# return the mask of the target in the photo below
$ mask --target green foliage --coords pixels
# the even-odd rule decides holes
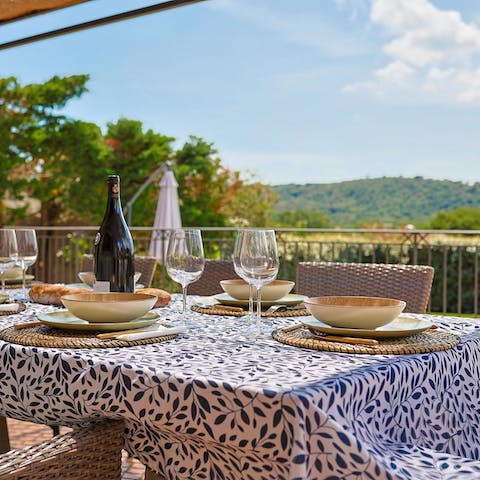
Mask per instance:
[[[320,211],[332,219],[335,226],[346,227],[355,227],[366,226],[376,223],[386,227],[402,226],[408,223],[423,224],[440,211],[450,211],[463,207],[480,208],[480,182],[470,185],[460,182],[426,179],[419,177],[412,178],[394,177],[384,177],[373,179],[364,179],[331,184],[283,185],[271,187],[280,197],[274,209],[281,211],[304,210]]]
[[[480,209],[466,208],[461,208],[450,212],[439,212],[430,223],[429,227],[430,229],[449,230],[480,230]]]
[[[66,118],[58,112],[71,99],[85,93],[88,75],[78,75],[67,77],[54,77],[43,84],[20,85],[14,77],[0,79],[0,174],[5,181],[0,183],[0,223],[13,223],[23,220],[44,225],[77,224],[94,225],[100,222],[104,213],[106,194],[105,180],[108,174],[120,174],[122,198],[124,206],[158,168],[168,160],[172,161],[178,182],[183,224],[192,226],[265,225],[275,198],[270,189],[259,182],[241,179],[239,172],[231,171],[223,167],[213,144],[192,135],[177,152],[173,150],[172,143],[175,139],[143,128],[141,121],[122,118],[108,125],[105,135],[96,124]],[[139,226],[149,226],[153,224],[159,191],[159,184],[151,183],[134,203],[132,223]],[[37,200],[41,206],[38,216],[27,218],[26,200]],[[7,204],[6,200],[19,200],[17,205]]]
[[[256,226],[265,225],[275,199],[269,188],[258,182],[250,182],[242,180],[239,172],[233,172],[223,166],[212,143],[207,142],[192,135],[186,143],[174,153],[174,170],[179,186],[179,194],[181,205],[182,223],[187,226],[200,226],[217,227],[241,225],[246,226]]]
[[[271,223],[277,227],[306,228],[329,228],[333,227],[332,220],[325,215],[318,211],[300,210],[294,211],[277,211],[272,214]]]
[[[19,200],[35,193],[37,184],[48,178],[48,188],[51,190],[42,197],[42,220],[49,222],[58,214],[55,196],[57,189],[54,183],[58,184],[61,179],[53,180],[53,176],[62,169],[62,164],[67,161],[66,151],[70,142],[68,137],[59,133],[67,124],[69,120],[57,112],[72,98],[80,96],[86,89],[87,75],[76,75],[68,77],[54,77],[42,84],[28,84],[23,86],[13,77],[0,79],[0,176],[4,180],[0,185],[0,195],[2,199],[9,198]],[[3,208],[1,223],[16,221],[21,213],[25,214],[25,209],[7,211]],[[53,155],[53,166],[50,170],[50,160]]]

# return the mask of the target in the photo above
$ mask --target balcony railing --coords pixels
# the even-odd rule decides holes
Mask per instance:
[[[479,309],[478,289],[479,283],[478,258],[480,241],[480,231],[383,230],[329,229],[276,229],[281,263],[279,278],[295,280],[296,264],[301,261],[330,261],[376,263],[430,264],[435,267],[435,275],[430,304],[430,311],[477,314]],[[37,279],[46,282],[76,283],[81,264],[81,258],[84,253],[91,253],[97,227],[36,227],[39,244],[39,261],[31,268]],[[202,228],[206,258],[230,259],[237,229],[227,228]],[[160,240],[168,236],[168,232],[144,227],[131,227],[137,255],[147,255],[152,236]],[[175,289],[176,285],[170,282],[160,261],[153,284],[160,288]]]

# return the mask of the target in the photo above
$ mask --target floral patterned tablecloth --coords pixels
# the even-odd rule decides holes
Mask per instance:
[[[353,355],[302,349],[281,344],[270,338],[255,340],[239,335],[243,319],[191,313],[202,327],[167,342],[135,347],[104,349],[53,349],[21,346],[0,341],[0,413],[16,418],[39,422],[67,424],[97,417],[124,418],[127,424],[125,448],[146,465],[170,479],[312,479],[480,479],[480,321],[435,316],[435,324],[462,336],[461,344],[450,350],[426,354],[393,356]],[[36,317],[36,312],[53,310],[53,307],[28,304],[26,311],[17,315],[0,317],[0,328]],[[278,326],[293,324],[300,319],[277,318],[268,320]],[[171,315],[171,307],[157,310],[165,318]]]

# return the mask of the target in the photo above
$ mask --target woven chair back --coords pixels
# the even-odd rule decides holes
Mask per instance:
[[[212,295],[222,293],[223,290],[219,282],[222,280],[229,279],[240,278],[235,272],[232,261],[224,260],[207,260],[205,263],[205,268],[203,273],[199,280],[193,283],[188,286],[188,293],[195,295]]]
[[[297,266],[296,292],[310,297],[321,296],[337,296],[346,295],[383,297],[399,299],[406,302],[405,312],[416,313],[425,313],[429,302],[434,273],[433,267],[416,265],[344,263],[330,262],[300,262]]]
[[[121,479],[121,459],[123,443],[124,425],[122,421],[107,420],[96,423],[84,424],[80,427],[76,427],[69,433],[54,437],[50,440],[18,450],[12,450],[0,456],[0,480],[44,480],[48,479],[67,480],[90,479],[117,480]]]
[[[156,269],[157,261],[156,257],[140,256],[135,256],[135,271],[142,273],[138,281],[138,282],[146,287],[150,287],[152,283]],[[93,255],[85,254],[82,259],[81,267],[81,271],[93,271]]]

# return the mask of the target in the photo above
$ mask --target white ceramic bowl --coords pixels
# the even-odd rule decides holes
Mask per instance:
[[[94,272],[79,272],[78,275],[82,282],[86,284],[91,287],[92,287],[95,280]],[[136,272],[134,276],[134,283],[137,283],[141,275],[141,272]]]
[[[84,293],[82,294],[72,294],[63,296],[61,300],[65,307],[75,316],[93,323],[113,323],[130,321],[139,318],[149,311],[157,301],[157,296],[148,294],[118,293]]]
[[[20,266],[15,266],[11,268],[10,268],[4,272],[3,276],[6,281],[11,280],[22,279],[22,270]]]
[[[265,301],[275,301],[280,299],[290,293],[294,286],[295,282],[283,280],[275,280],[263,286],[261,293],[261,299]],[[227,294],[236,299],[243,300],[249,300],[249,287],[248,283],[241,279],[231,279],[229,280],[224,280],[220,281],[220,285]],[[254,297],[256,300],[256,293],[254,290]]]
[[[353,296],[325,296],[310,298],[304,301],[307,310],[318,320],[330,326],[342,328],[374,329],[387,324],[393,320],[402,312],[405,307],[406,303],[400,300],[385,298]]]

